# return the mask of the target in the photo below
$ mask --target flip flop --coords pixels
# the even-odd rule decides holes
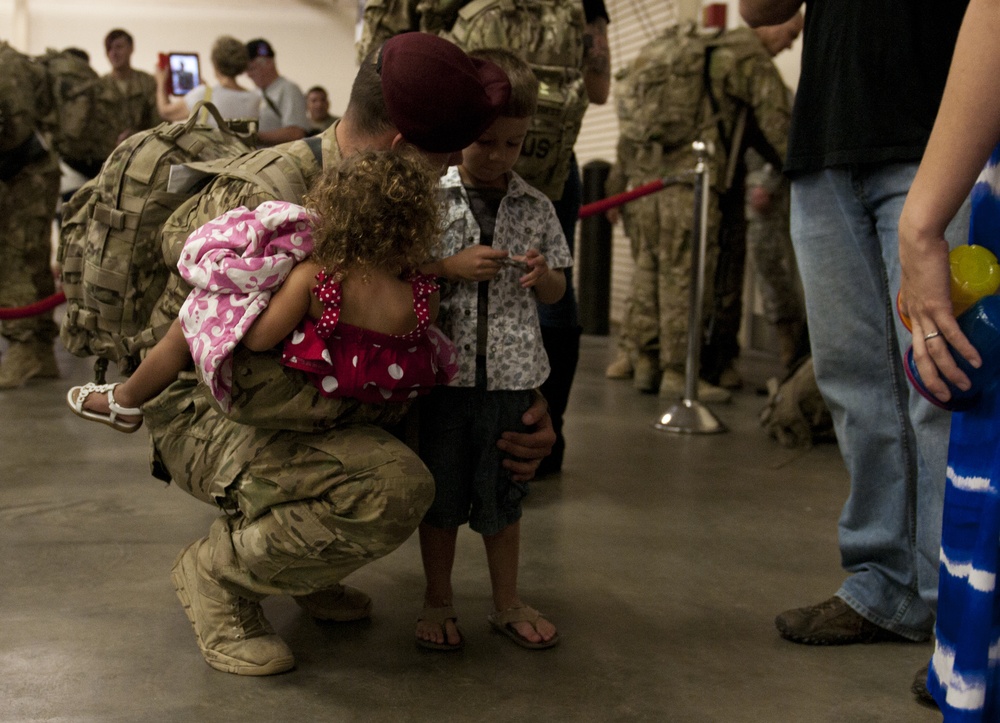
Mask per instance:
[[[496,612],[488,616],[488,620],[493,630],[508,637],[518,645],[527,649],[538,650],[550,648],[558,644],[560,638],[558,633],[547,641],[533,642],[521,636],[513,626],[514,623],[527,622],[534,626],[544,617],[541,613],[527,605],[522,604],[500,612]]]
[[[457,651],[463,649],[465,640],[461,630],[457,625],[457,615],[452,605],[441,607],[425,607],[418,618],[418,622],[423,621],[429,622],[439,625],[444,630],[445,623],[449,620],[455,621],[460,638],[459,643],[451,644],[446,642],[438,643],[419,638],[415,639],[417,646],[430,650],[441,651]]]
[[[120,415],[133,416],[142,416],[141,408],[123,408],[114,401],[113,390],[119,383],[103,384],[96,384],[91,382],[81,386],[74,386],[68,391],[66,399],[67,403],[74,414],[90,421],[95,421],[110,426],[119,431],[126,433],[132,433],[138,430],[142,424],[142,420],[128,422],[119,418]],[[93,393],[106,394],[110,410],[108,414],[91,411],[83,408],[84,401]]]

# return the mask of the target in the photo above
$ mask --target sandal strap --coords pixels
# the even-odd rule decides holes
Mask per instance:
[[[457,621],[457,613],[452,605],[440,607],[424,607],[419,616],[418,621],[424,621],[443,626],[449,620],[453,620]]]
[[[90,395],[95,393],[100,394],[110,393],[115,383],[99,384],[92,382],[88,382],[81,386],[75,400],[75,407],[77,411],[81,411],[85,401]]]
[[[112,383],[107,385],[101,385],[108,387],[107,392],[107,396],[112,422],[117,415],[138,416],[143,414],[140,408],[129,408],[123,407],[116,403],[113,394],[113,389],[120,383]]]
[[[490,616],[490,619],[497,624],[503,626],[510,624],[521,622],[528,622],[534,626],[543,616],[539,611],[527,605],[521,604],[495,613]]]

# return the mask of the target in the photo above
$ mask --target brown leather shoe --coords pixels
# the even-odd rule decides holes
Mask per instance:
[[[775,624],[782,637],[793,642],[810,645],[844,645],[862,643],[893,642],[914,642],[907,638],[879,626],[863,617],[839,597],[834,596],[816,605],[786,611],[776,617]]]
[[[918,670],[911,685],[911,692],[915,695],[918,703],[938,710],[939,706],[927,687],[927,682],[929,671],[929,664],[925,664],[922,668]]]

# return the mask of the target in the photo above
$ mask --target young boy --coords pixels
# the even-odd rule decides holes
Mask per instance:
[[[448,386],[436,387],[421,405],[420,455],[436,478],[436,499],[418,529],[426,581],[425,606],[417,622],[416,643],[425,648],[457,651],[464,643],[452,604],[451,575],[459,526],[465,523],[484,537],[495,611],[489,618],[492,627],[526,649],[549,648],[560,640],[553,624],[519,600],[517,587],[521,505],[528,488],[504,469],[494,443],[504,429],[514,429],[549,372],[535,302],[552,304],[565,294],[565,269],[573,263],[554,208],[545,195],[530,186],[513,171],[537,104],[538,82],[529,66],[513,53],[493,48],[470,53],[498,64],[508,75],[512,88],[511,97],[501,115],[477,141],[463,151],[462,165],[451,168],[441,182],[446,200],[445,227],[438,259],[422,269],[443,279],[439,323],[458,348],[459,373]]]

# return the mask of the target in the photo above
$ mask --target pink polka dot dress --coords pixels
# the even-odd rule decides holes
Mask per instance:
[[[284,343],[282,364],[303,371],[324,396],[353,398],[370,403],[407,401],[427,392],[435,385],[448,383],[457,370],[455,347],[442,332],[430,324],[429,297],[438,287],[432,276],[416,275],[410,279],[413,291],[413,307],[418,323],[414,330],[404,335],[390,335],[339,322],[342,294],[339,277],[320,272],[313,291],[323,304],[324,312],[317,321],[306,317]]]

